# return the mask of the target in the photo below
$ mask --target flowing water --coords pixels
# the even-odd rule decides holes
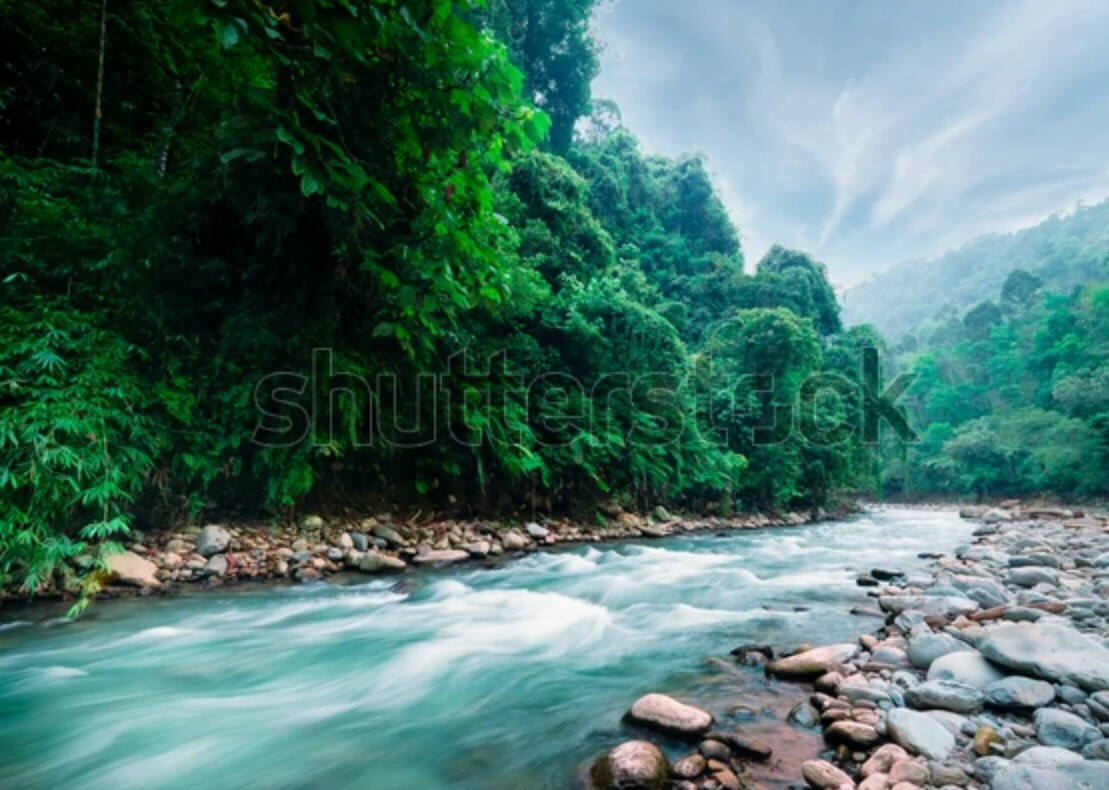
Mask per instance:
[[[921,551],[950,551],[971,529],[952,512],[877,510],[855,518],[811,526],[579,547],[535,554],[488,570],[472,568],[421,572],[349,586],[270,587],[235,593],[209,593],[174,599],[135,599],[101,604],[75,624],[22,623],[0,610],[0,788],[24,790],[465,790],[563,790],[596,753],[630,735],[620,716],[637,696],[657,689],[703,703],[728,724],[786,730],[774,702],[785,691],[755,670],[728,669],[728,661],[710,662],[740,642],[767,642],[777,647],[852,639],[881,621],[847,613],[852,605],[869,602],[854,575],[877,565],[911,571],[924,568]],[[819,733],[784,748],[785,752],[818,748]]]

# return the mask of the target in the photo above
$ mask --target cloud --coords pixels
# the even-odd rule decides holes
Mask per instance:
[[[648,151],[672,155],[689,150],[703,150],[753,260],[773,241],[812,250],[826,261],[836,282],[847,284],[907,258],[934,255],[983,231],[1007,229],[1109,194],[1109,50],[1103,43],[1109,31],[1109,2],[1081,0],[969,3],[954,0],[902,5],[763,0],[618,0],[597,20],[601,36],[609,45],[594,93],[621,103],[626,121]]]

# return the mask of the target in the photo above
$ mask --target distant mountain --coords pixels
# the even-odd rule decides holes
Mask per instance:
[[[1067,291],[1080,284],[1109,279],[1109,199],[1094,206],[1079,206],[1072,214],[1052,216],[1034,227],[1012,233],[981,236],[935,259],[906,261],[847,290],[842,297],[844,326],[866,323],[874,324],[888,339],[895,341],[906,332],[946,307],[962,310],[983,300],[997,300],[1006,276],[1015,269],[1024,269],[1037,275],[1050,290]]]

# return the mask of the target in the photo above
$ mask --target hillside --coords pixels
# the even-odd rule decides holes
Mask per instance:
[[[1109,204],[1109,200],[1093,206],[1081,206],[1067,216],[1054,215],[1034,227],[1012,233],[981,236],[935,259],[906,261],[848,290],[842,298],[844,325],[871,323],[891,340],[896,341],[903,333],[947,307],[962,309],[986,299],[995,299],[1009,273],[1015,269],[1025,269],[1039,276],[1050,290],[1068,291],[1076,285],[1104,279],[1109,270]]]

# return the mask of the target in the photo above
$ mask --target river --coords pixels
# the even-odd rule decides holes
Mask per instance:
[[[951,511],[883,510],[816,525],[569,548],[530,555],[493,568],[426,571],[345,586],[268,587],[165,599],[133,599],[96,604],[87,617],[68,625],[12,620],[25,615],[0,612],[0,788],[15,790],[349,790],[565,790],[596,753],[630,736],[620,717],[637,695],[660,690],[706,705],[725,723],[763,735],[784,729],[775,699],[793,699],[756,669],[728,670],[729,662],[709,660],[742,642],[767,642],[781,649],[800,642],[849,641],[881,620],[847,613],[853,605],[869,603],[854,576],[875,566],[923,570],[920,551],[947,551],[968,538],[972,527]],[[797,736],[815,749],[820,733]]]

